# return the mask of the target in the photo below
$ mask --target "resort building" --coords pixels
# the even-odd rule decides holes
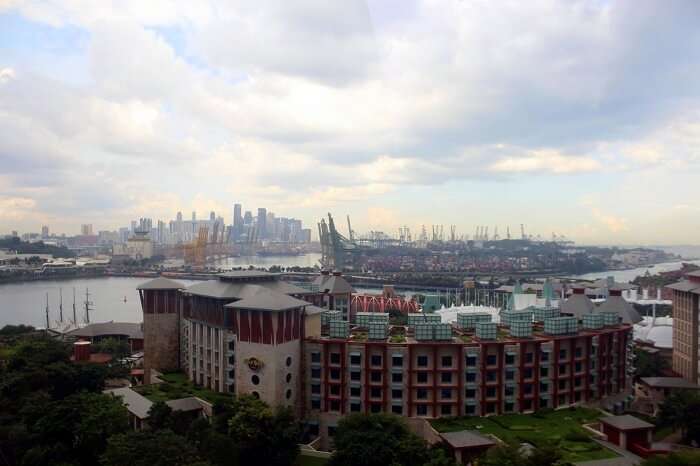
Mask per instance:
[[[685,280],[668,286],[672,291],[673,312],[673,346],[672,367],[674,371],[688,381],[697,385],[698,381],[700,360],[698,351],[699,339],[699,323],[698,315],[700,311],[699,305],[700,291],[700,271],[687,273]]]
[[[565,315],[553,306],[505,309],[496,320],[491,312],[409,313],[403,323],[390,322],[389,313],[369,312],[347,313],[352,288],[340,274],[327,275],[306,287],[282,281],[279,274],[254,271],[224,273],[215,279],[185,287],[171,280],[157,279],[139,286],[144,313],[145,370],[180,368],[196,383],[219,392],[254,395],[274,406],[291,406],[308,424],[310,433],[319,435],[327,447],[339,419],[346,414],[387,412],[415,418],[531,412],[536,410],[583,404],[613,403],[630,391],[632,328],[626,307],[607,306],[604,311],[583,304],[584,314]],[[584,294],[572,299],[588,299]]]

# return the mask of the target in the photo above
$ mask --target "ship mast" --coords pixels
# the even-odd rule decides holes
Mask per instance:
[[[90,296],[88,288],[86,286],[86,290],[85,309],[85,321],[88,325],[90,322],[90,310],[92,310],[91,306],[94,303],[89,300],[89,296]]]
[[[60,322],[63,323],[63,316],[62,297],[62,288],[59,288],[59,293],[60,299],[59,304],[59,308]]]
[[[48,291],[46,294],[46,307],[45,311],[46,317],[46,331],[48,332],[50,327],[49,316],[49,302]]]
[[[76,309],[76,298],[75,287],[73,287],[73,322],[76,327],[78,326],[77,322]]]

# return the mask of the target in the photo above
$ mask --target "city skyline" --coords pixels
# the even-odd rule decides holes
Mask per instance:
[[[251,7],[248,3],[123,2],[117,10],[102,4],[20,1],[0,2],[0,162],[0,234],[15,230],[78,233],[82,224],[110,230],[139,218],[172,219],[178,211],[206,215],[213,210],[231,224],[234,202],[241,202],[256,218],[259,206],[300,220],[316,234],[315,224],[330,211],[342,223],[349,214],[357,231],[381,230],[393,235],[405,224],[416,234],[421,225],[456,225],[459,232],[472,236],[476,225],[509,227],[548,237],[554,231],[582,244],[694,244],[700,230],[700,209],[691,200],[700,196],[700,85],[695,78],[700,62],[699,4],[692,2],[537,1],[526,9],[498,2],[456,1],[356,1],[319,5],[312,2]]]

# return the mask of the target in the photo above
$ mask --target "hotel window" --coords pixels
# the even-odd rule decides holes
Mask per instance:
[[[533,372],[532,368],[528,367],[523,370],[523,375],[525,379],[529,379],[533,377]]]
[[[506,354],[505,357],[505,364],[508,365],[513,365],[515,362],[515,356],[512,354]]]
[[[428,374],[425,372],[418,372],[416,375],[417,379],[417,383],[427,383],[428,381]]]
[[[371,404],[370,405],[370,409],[371,413],[379,413],[382,411],[381,407],[382,405],[378,403],[373,403]]]
[[[320,384],[312,384],[311,387],[311,393],[314,394],[320,394],[321,392],[321,388]]]
[[[311,371],[311,378],[314,379],[320,379],[321,377],[321,369],[319,368],[312,368]]]
[[[549,372],[549,368],[545,367],[540,367],[540,377],[548,377]]]
[[[380,371],[371,371],[371,382],[381,382],[382,380],[382,372]]]
[[[417,357],[417,366],[420,367],[427,367],[428,365],[428,357],[424,355],[422,355]]]
[[[467,355],[466,358],[465,363],[467,367],[472,367],[476,366],[477,362],[477,357],[473,355]]]
[[[532,363],[533,361],[533,353],[531,352],[529,352],[525,354],[525,362],[528,363]]]
[[[529,395],[532,394],[532,384],[524,384],[523,387],[523,392],[525,395]]]
[[[512,402],[505,402],[504,407],[504,411],[507,412],[512,412],[514,409],[514,403]]]
[[[558,384],[558,388],[561,390],[565,389],[566,387],[566,380],[559,380]]]
[[[441,361],[442,367],[451,367],[452,365],[452,356],[442,356]]]
[[[452,383],[452,373],[448,372],[444,372],[442,373],[441,374],[441,382],[444,383]]]
[[[495,382],[497,379],[497,372],[495,371],[487,371],[486,374],[486,381],[489,382]]]
[[[547,408],[548,406],[548,400],[543,398],[540,398],[539,401],[539,408]]]
[[[350,405],[350,411],[353,412],[360,412],[361,410],[361,403],[359,402],[351,402]]]
[[[496,397],[496,388],[494,387],[487,387],[486,392],[486,397],[488,398],[492,398]]]
[[[559,359],[561,360],[566,359],[567,353],[566,349],[561,349],[559,352]]]
[[[574,380],[574,386],[576,387],[580,387],[582,382],[581,379],[581,377],[576,377]]]
[[[371,365],[374,366],[381,366],[382,364],[382,356],[380,355],[376,355],[376,354],[371,356]]]
[[[350,396],[353,397],[360,397],[361,395],[361,387],[350,387]]]
[[[330,405],[330,410],[333,411],[340,411],[340,402],[337,400],[331,400]],[[329,426],[329,430],[330,432],[330,428]]]
[[[450,416],[452,413],[452,406],[450,405],[441,405],[441,415],[446,416]]]
[[[360,381],[361,379],[361,373],[358,371],[351,371],[350,374],[350,380],[353,381]]]
[[[330,394],[335,396],[339,396],[340,394],[340,386],[338,385],[330,385]]]
[[[427,395],[428,393],[426,389],[417,389],[416,393],[416,397],[418,400],[422,400],[427,399]]]
[[[469,372],[465,374],[465,381],[468,383],[472,383],[476,381],[476,373],[470,372]]]
[[[311,355],[311,362],[314,363],[320,363],[321,361],[321,356],[320,352],[312,352]]]
[[[330,356],[330,363],[333,364],[340,364],[341,360],[341,358],[340,353],[331,353]]]
[[[441,392],[441,399],[446,400],[448,400],[452,398],[452,390],[450,389],[442,389]]]
[[[582,363],[580,362],[576,362],[575,365],[575,372],[581,372],[582,368]]]
[[[532,400],[523,400],[523,404],[522,409],[525,410],[531,410],[532,408]]]
[[[547,392],[549,387],[547,383],[540,383],[539,388],[540,392]]]
[[[392,399],[401,399],[402,397],[402,390],[398,389],[393,389],[391,392]]]
[[[403,357],[398,355],[394,355],[396,356],[392,356],[392,366],[395,367],[402,367],[403,365]]]
[[[476,412],[476,406],[474,405],[466,405],[465,408],[465,413],[468,415],[474,415]]]
[[[474,389],[466,389],[465,392],[465,398],[470,398],[472,399],[476,397],[476,390]]]
[[[312,399],[311,402],[311,409],[317,410],[320,409],[320,399]]]
[[[426,416],[427,414],[427,405],[421,404],[420,404],[416,406],[416,415],[419,416]]]
[[[542,362],[547,362],[549,359],[549,352],[545,352],[547,351],[541,353],[541,357],[540,358]]]
[[[398,415],[402,415],[403,413],[402,405],[392,405],[392,410],[391,408],[392,413]]]
[[[492,414],[496,412],[496,403],[487,403],[486,406],[486,414]]]
[[[491,355],[487,355],[487,365],[491,366],[496,365],[497,361],[497,356],[492,354]]]
[[[568,366],[564,364],[560,364],[562,365],[559,365],[559,375],[566,375],[567,373],[567,368]]]
[[[507,397],[514,396],[514,391],[515,393],[514,387],[511,385],[506,385],[504,391],[505,396]]]
[[[392,373],[392,382],[395,383],[401,383],[403,379],[403,374],[401,373]]]
[[[575,350],[575,356],[576,358],[580,358],[582,355],[582,348],[580,347],[576,347]]]
[[[330,379],[333,380],[339,380],[340,378],[340,370],[336,369],[331,369],[330,372]]]
[[[361,363],[361,355],[355,354],[350,356],[350,364],[353,365],[360,365]]]
[[[373,398],[380,398],[382,394],[381,388],[377,387],[372,387],[370,390],[370,397]]]
[[[506,370],[505,373],[505,380],[514,380],[515,376],[515,371],[511,370]]]

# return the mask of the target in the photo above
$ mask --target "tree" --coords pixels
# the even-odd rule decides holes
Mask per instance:
[[[646,377],[657,377],[662,376],[670,369],[668,361],[657,353],[650,353],[639,348],[635,349],[635,378]]]
[[[194,448],[182,437],[168,430],[150,431],[131,432],[112,436],[109,440],[105,451],[100,458],[100,464],[104,466],[191,466],[195,464],[203,466],[210,464],[201,460]]]
[[[237,446],[239,450],[240,464],[262,464],[274,466],[287,466],[293,464],[299,452],[298,443],[300,435],[300,429],[290,408],[279,408],[274,411],[264,402],[249,395],[244,395],[235,400],[233,404],[233,415],[229,420],[229,435]],[[274,444],[274,448],[269,447]]]
[[[28,417],[37,414],[37,410],[25,413],[29,432],[35,435],[36,446],[28,452],[30,458],[41,459],[44,453],[49,454],[50,464],[63,460],[82,465],[92,465],[96,463],[99,456],[105,449],[108,437],[130,430],[127,411],[120,400],[109,395],[83,392],[57,401],[52,401],[45,405],[44,414],[35,418]],[[31,464],[45,464],[40,461]]]
[[[171,422],[172,408],[162,401],[158,401],[153,404],[149,410],[148,425],[153,430],[159,430],[171,427]]]
[[[645,460],[641,464],[641,466],[696,466],[700,464],[700,453],[692,451],[684,451],[668,454],[670,455],[655,455]]]
[[[430,460],[426,443],[410,431],[403,420],[397,416],[389,414],[352,414],[340,420],[334,439],[335,449],[328,466],[352,466],[360,464],[367,466],[399,465],[406,466],[422,466]]]
[[[119,359],[123,358],[131,354],[131,349],[127,341],[116,338],[106,338],[93,345],[94,352],[105,353],[112,355],[114,358]]]
[[[507,444],[491,448],[479,461],[479,466],[552,466],[560,464],[561,454],[553,447],[536,448],[526,452],[517,444]]]
[[[659,414],[659,422],[663,425],[670,426],[676,429],[680,429],[683,439],[687,442],[694,442],[700,444],[700,396],[694,391],[685,390],[683,391],[677,391],[668,396],[661,406]]]

